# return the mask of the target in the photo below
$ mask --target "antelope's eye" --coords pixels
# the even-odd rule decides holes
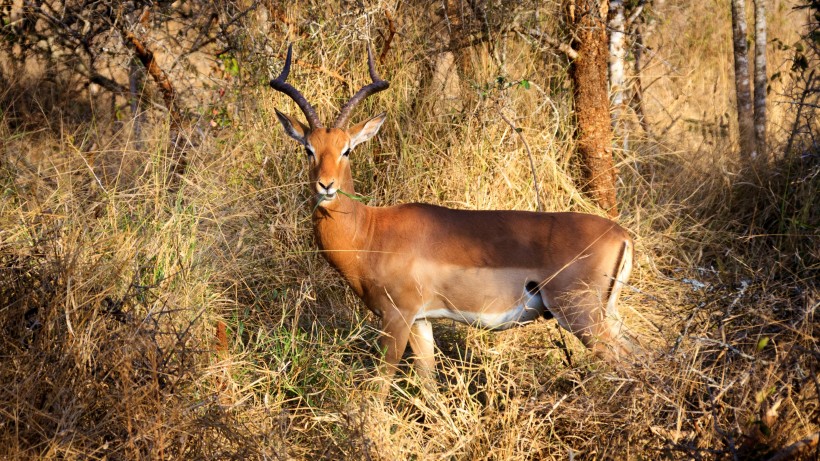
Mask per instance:
[[[349,156],[350,152],[350,148],[347,148],[342,152],[342,156],[347,157]]]
[[[305,147],[305,151],[307,155],[307,156],[311,157],[314,156],[314,152],[313,151],[310,147],[306,146]]]

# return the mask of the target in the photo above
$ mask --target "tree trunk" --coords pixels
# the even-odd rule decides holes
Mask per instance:
[[[458,57],[456,53],[462,40],[463,28],[461,0],[444,0],[440,5],[437,1],[433,4],[436,11],[432,13],[432,23],[436,24],[431,35],[437,53],[432,58],[432,76],[427,94],[434,95],[432,111],[434,115],[441,116],[459,112],[464,108],[460,94],[461,83],[458,68]]]
[[[571,62],[570,75],[573,85],[574,108],[577,120],[577,141],[583,176],[582,188],[609,216],[614,217],[618,214],[615,190],[616,173],[613,164],[611,140],[612,136],[609,109],[607,66],[609,53],[606,20],[608,9],[608,0],[574,0],[571,4],[568,14],[574,37],[572,46],[578,53],[578,57]]]
[[[645,58],[645,39],[653,33],[665,4],[665,0],[641,0],[629,16],[627,20],[626,32],[634,38],[631,44],[631,50],[634,58],[633,67],[634,76],[630,85],[629,106],[633,111],[646,135],[654,137],[650,123],[644,111],[643,104],[642,71],[652,59],[651,54]],[[639,9],[645,4],[650,4],[653,12],[651,15],[643,15]]]
[[[752,100],[750,86],[747,40],[747,31],[745,7],[745,0],[731,0],[734,58],[734,62],[739,138],[742,158],[746,160],[755,159],[757,155],[754,127]]]
[[[653,136],[649,122],[646,117],[643,107],[642,71],[644,63],[643,59],[644,53],[644,32],[643,23],[635,24],[634,33],[635,38],[633,51],[634,61],[633,65],[634,79],[632,86],[632,94],[630,100],[630,106],[634,112],[644,132],[649,136]]]
[[[755,57],[754,80],[754,126],[757,151],[765,160],[767,155],[766,140],[766,128],[767,120],[766,101],[768,81],[767,76],[767,63],[766,46],[767,42],[766,33],[766,19],[765,0],[754,0],[755,12]]]
[[[623,111],[625,87],[625,63],[626,59],[625,32],[625,9],[624,0],[611,0],[609,7],[609,28],[610,32],[609,49],[609,61],[610,89],[612,105],[613,110],[612,115],[613,125],[617,127]]]

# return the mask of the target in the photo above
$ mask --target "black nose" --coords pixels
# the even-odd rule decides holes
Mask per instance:
[[[333,185],[335,181],[331,181],[327,186],[322,183],[323,182],[317,181],[320,187],[326,190],[329,190],[332,185]]]

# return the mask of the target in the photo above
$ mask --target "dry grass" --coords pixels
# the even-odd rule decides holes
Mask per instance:
[[[717,123],[731,103],[726,43],[708,43],[703,30],[684,25],[687,12],[674,1],[657,27],[659,66],[671,66],[647,93],[656,133],[665,132],[663,140],[630,131],[627,150],[619,152],[621,221],[634,234],[638,255],[630,289],[624,290],[621,306],[629,324],[639,335],[647,353],[614,369],[594,362],[572,337],[544,320],[522,329],[492,334],[443,322],[434,326],[440,350],[438,392],[419,388],[412,373],[399,380],[387,402],[377,403],[370,390],[378,325],[313,248],[302,153],[282,134],[273,107],[299,113],[289,99],[252,84],[224,101],[225,127],[214,129],[189,155],[192,159],[178,192],[170,193],[168,129],[162,117],[149,122],[139,145],[127,124],[85,119],[71,114],[95,114],[81,101],[62,102],[69,109],[58,116],[41,100],[22,122],[11,109],[0,117],[0,458],[158,459],[759,459],[819,430],[817,150],[801,159],[779,159],[753,169],[737,165],[729,129],[691,129],[690,125]],[[435,99],[418,93],[418,78],[425,48],[423,19],[400,23],[400,33],[380,71],[392,88],[364,104],[358,118],[386,109],[390,118],[376,139],[353,154],[358,191],[374,206],[418,200],[471,209],[535,209],[531,175],[523,147],[498,114],[500,110],[522,128],[534,154],[545,209],[596,211],[580,194],[574,182],[570,97],[561,60],[514,39],[505,41],[503,74],[508,81],[531,80],[531,88],[498,88],[499,71],[485,51],[477,49],[462,55],[462,112],[434,117]],[[322,53],[306,43],[296,47],[300,59],[336,69],[356,86],[365,81],[359,30],[374,31],[374,18],[353,14],[322,24]],[[337,80],[296,67],[291,77],[326,118],[346,94]],[[309,14],[330,17],[334,10],[315,7],[287,12],[297,23]],[[671,45],[664,40],[682,27],[691,27],[693,42]],[[687,125],[664,120],[666,112],[692,118],[691,108],[698,107],[699,121]],[[787,126],[789,111],[774,110],[773,126]],[[220,321],[227,325],[227,349],[217,340]],[[12,90],[1,96],[23,104]]]

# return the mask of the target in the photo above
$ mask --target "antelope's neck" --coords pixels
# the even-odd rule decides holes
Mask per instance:
[[[366,265],[365,260],[372,237],[371,232],[372,213],[370,207],[348,197],[340,194],[329,207],[317,207],[313,214],[314,232],[320,250],[329,263],[336,268],[360,297],[363,295],[362,281],[366,278],[362,272]]]

